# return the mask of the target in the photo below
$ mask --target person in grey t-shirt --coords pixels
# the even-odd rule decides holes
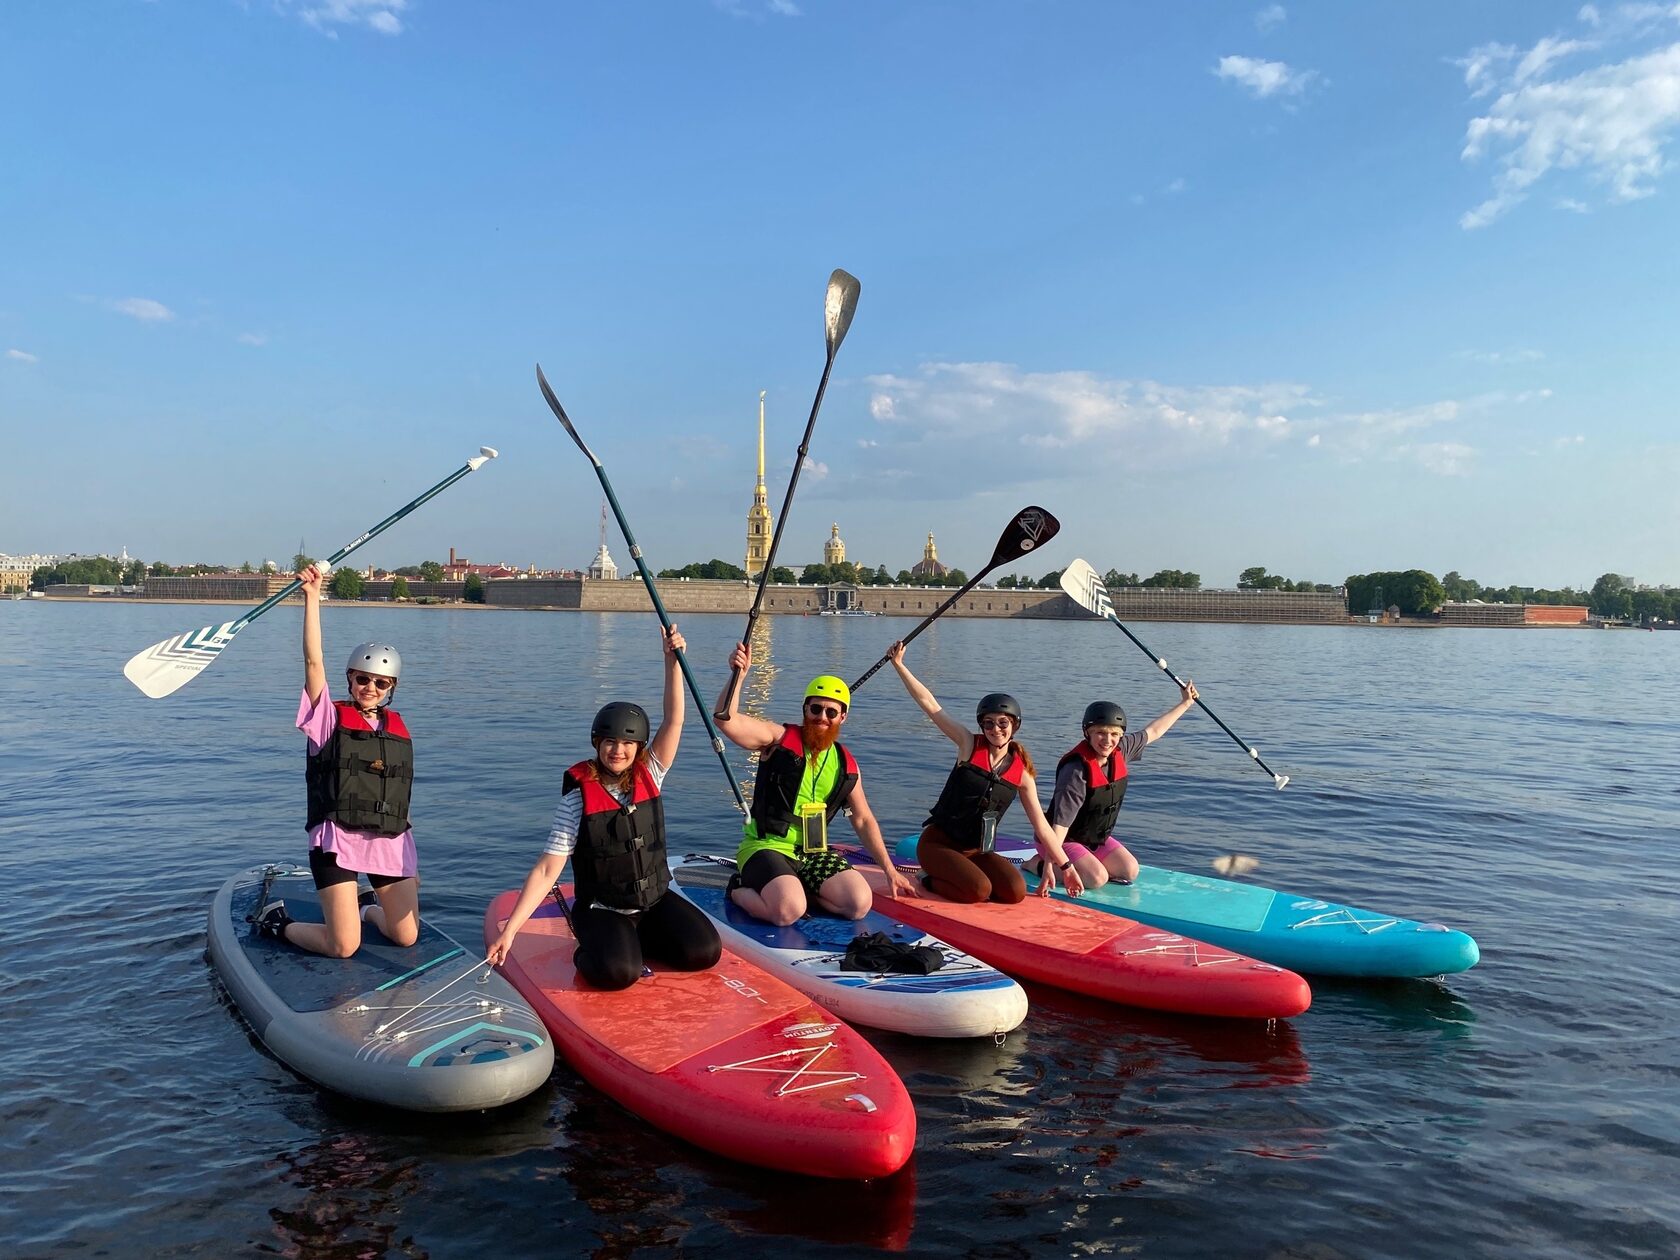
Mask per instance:
[[[1135,857],[1111,833],[1128,784],[1128,764],[1138,759],[1145,747],[1165,734],[1196,700],[1198,693],[1192,681],[1184,682],[1181,702],[1158,717],[1141,732],[1127,734],[1125,710],[1117,703],[1099,700],[1087,706],[1082,721],[1083,739],[1059,761],[1049,818],[1052,829],[1088,888],[1100,887],[1111,879],[1124,884],[1134,881],[1140,867]]]

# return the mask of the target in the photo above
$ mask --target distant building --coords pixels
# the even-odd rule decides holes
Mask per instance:
[[[924,549],[923,558],[910,571],[914,578],[939,578],[944,576],[951,570],[938,560],[934,535],[930,530]]]
[[[759,403],[757,475],[753,501],[747,516],[745,569],[749,579],[758,576],[764,568],[768,557],[772,534],[772,518],[768,507],[764,475],[764,407],[765,391],[760,392]]]
[[[453,545],[449,551],[449,560],[443,567],[444,581],[464,582],[467,576],[476,575],[485,580],[517,577],[521,576],[520,571],[505,564],[486,565],[473,563],[463,557],[458,557]]]
[[[824,545],[823,552],[823,564],[831,566],[845,562],[846,556],[845,544],[839,535],[837,522],[831,525],[831,536]]]
[[[58,561],[57,555],[41,555],[13,556],[0,553],[0,591],[10,592],[27,590],[34,571],[37,567],[49,567]]]

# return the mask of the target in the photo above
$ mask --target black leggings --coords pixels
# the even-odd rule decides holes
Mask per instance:
[[[579,975],[595,988],[615,991],[629,987],[641,976],[644,957],[682,971],[706,970],[719,960],[722,945],[715,927],[702,911],[677,893],[666,893],[652,908],[632,916],[594,907],[573,906],[572,919],[578,943],[573,960]]]

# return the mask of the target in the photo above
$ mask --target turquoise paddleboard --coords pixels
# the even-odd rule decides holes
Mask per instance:
[[[1420,978],[1469,970],[1480,958],[1474,938],[1436,923],[1424,923],[1244,883],[1142,865],[1137,881],[1130,885],[1109,884],[1080,894],[1078,903],[1207,942],[1303,974],[1368,978]],[[1029,888],[1037,886],[1031,863],[1037,852],[1030,841],[999,836],[996,850],[1024,865]],[[918,836],[907,836],[899,843],[896,858],[914,863]],[[1067,896],[1058,886],[1054,896]]]

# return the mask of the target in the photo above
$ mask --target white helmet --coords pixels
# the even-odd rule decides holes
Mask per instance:
[[[369,641],[361,644],[353,649],[346,667],[347,673],[357,671],[389,677],[393,680],[393,686],[381,695],[380,704],[386,704],[394,694],[395,684],[400,678],[402,663],[400,653],[392,646]]]

